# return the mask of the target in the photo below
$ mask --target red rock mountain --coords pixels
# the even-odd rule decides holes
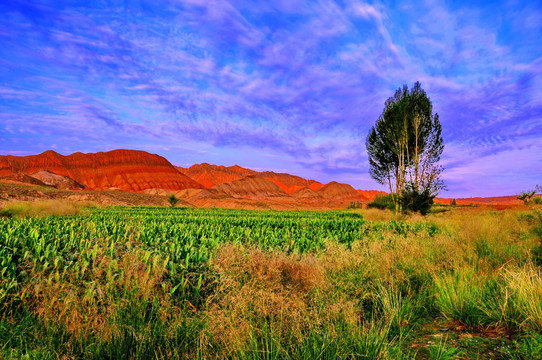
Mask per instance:
[[[180,190],[188,188],[204,188],[202,185],[176,170],[166,159],[160,156],[142,151],[130,150],[115,150],[110,152],[90,153],[86,154],[80,153],[64,156],[52,151],[47,151],[41,154],[23,157],[15,156],[0,156],[0,176],[6,176],[14,174],[32,174],[45,170],[54,174],[72,179],[90,189],[109,189],[113,188],[128,191],[142,191],[146,189],[156,188],[170,190]]]
[[[257,172],[252,170],[240,167],[236,165],[227,167],[208,164],[206,162],[201,164],[196,164],[188,168],[176,167],[176,169],[197,182],[208,188],[225,183],[241,179],[246,176],[258,174]]]
[[[269,171],[259,172],[249,169],[241,167],[236,165],[227,167],[203,163],[194,165],[188,168],[177,167],[178,170],[194,180],[208,188],[225,183],[238,180],[250,175],[257,175],[266,179],[274,183],[286,193],[291,194],[300,189],[307,187],[313,190],[317,190],[323,187],[324,185],[314,180],[308,180],[297,176],[284,173],[277,173]]]

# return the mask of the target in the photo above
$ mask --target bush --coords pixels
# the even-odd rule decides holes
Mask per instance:
[[[387,194],[385,195],[377,195],[375,199],[371,202],[367,204],[368,209],[369,208],[376,208],[382,210],[388,209],[391,210],[395,210],[395,205],[391,194]]]
[[[517,199],[521,200],[525,203],[523,204],[528,204],[535,195],[536,194],[536,190],[534,190],[532,191],[524,192],[517,196]]]
[[[355,209],[362,208],[362,203],[358,201],[352,201],[347,207],[347,209]]]
[[[168,201],[171,207],[175,207],[176,205],[179,201],[179,199],[173,194],[172,194],[168,197]]]
[[[408,186],[403,192],[400,198],[400,202],[403,210],[404,211],[420,212],[422,215],[426,215],[430,210],[433,204],[433,200],[435,196],[431,194],[428,190],[422,192],[418,192],[414,187]]]

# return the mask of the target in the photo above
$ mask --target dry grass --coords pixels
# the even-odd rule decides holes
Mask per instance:
[[[229,355],[247,351],[252,336],[257,336],[263,325],[268,324],[278,338],[292,337],[294,342],[301,342],[309,331],[314,331],[324,324],[331,327],[338,318],[351,324],[360,322],[360,314],[354,303],[343,298],[330,298],[327,293],[331,290],[331,283],[326,273],[325,262],[310,255],[302,256],[290,256],[279,253],[267,253],[257,249],[247,249],[232,245],[226,245],[219,250],[212,266],[219,276],[219,283],[217,291],[209,301],[207,314],[212,337]]]
[[[36,217],[49,216],[53,215],[58,216],[81,214],[85,213],[89,208],[96,207],[96,204],[91,202],[73,202],[65,200],[40,200],[38,201],[17,201],[9,202],[1,209],[3,213],[14,216],[25,217]]]

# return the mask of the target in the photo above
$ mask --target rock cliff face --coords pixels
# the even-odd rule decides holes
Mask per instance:
[[[13,174],[33,174],[45,170],[60,176],[69,178],[83,185],[89,189],[116,189],[137,192],[153,188],[172,190],[180,190],[188,188],[203,188],[203,186],[178,171],[163,157],[142,151],[128,150],[116,150],[108,152],[92,153],[86,154],[80,153],[64,156],[52,151],[47,151],[42,154],[24,157],[12,156],[0,156],[0,176],[5,176]]]
[[[85,188],[85,186],[74,180],[68,177],[64,176],[58,175],[47,170],[41,170],[37,172],[30,175],[31,177],[40,181],[47,185],[54,187],[58,189],[64,189],[73,190],[75,189],[80,190]]]
[[[25,174],[10,174],[12,175],[0,176],[0,182],[19,184],[29,185],[44,186],[50,186],[35,178]]]

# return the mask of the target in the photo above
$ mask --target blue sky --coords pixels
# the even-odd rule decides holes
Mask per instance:
[[[452,197],[516,194],[542,183],[542,3],[535,1],[452,1],[365,2],[354,0],[298,0],[250,1],[191,0],[155,1],[96,1],[0,1],[0,154],[27,155],[53,149],[61,153],[106,151],[118,148],[138,149],[160,154],[175,164],[184,166],[202,162],[288,172],[324,182],[338,180],[363,189],[381,189],[369,176],[364,139],[381,112],[385,101],[398,87],[420,81],[440,115],[446,147],[443,155],[444,177],[449,189],[443,196]]]

